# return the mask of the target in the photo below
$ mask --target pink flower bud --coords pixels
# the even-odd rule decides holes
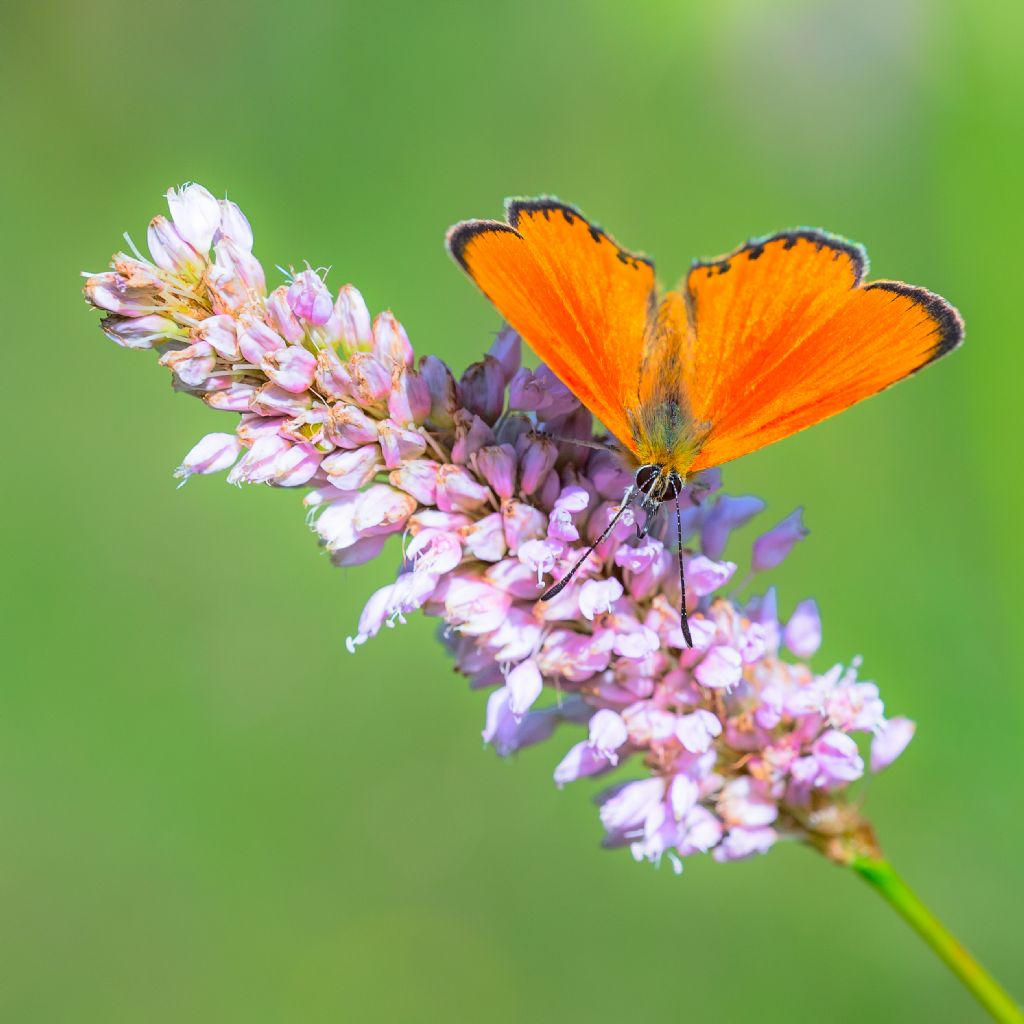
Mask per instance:
[[[719,719],[711,712],[704,709],[699,709],[695,712],[680,717],[677,721],[675,727],[675,734],[679,741],[686,750],[692,753],[703,753],[710,748],[714,739],[722,733],[722,725]]]
[[[347,352],[369,349],[372,341],[371,318],[365,302],[360,292],[352,284],[346,284],[339,291],[330,320],[324,326],[325,335],[332,344],[341,344]]]
[[[442,465],[437,475],[437,505],[443,511],[471,512],[485,504],[491,496],[488,489],[474,480],[472,476],[463,468],[452,464]]]
[[[212,292],[215,292],[226,309],[236,309],[250,302],[254,295],[261,296],[265,293],[265,275],[261,264],[250,252],[228,237],[223,237],[214,244],[215,261],[208,271],[207,280]]]
[[[178,324],[172,319],[155,314],[136,317],[126,317],[111,315],[104,317],[100,325],[104,334],[121,347],[140,350],[151,348],[155,344],[186,339],[189,335],[188,329]]]
[[[628,730],[622,717],[616,712],[603,707],[595,713],[589,723],[589,745],[605,759],[613,765],[617,764],[618,760],[617,750],[628,741]]]
[[[94,306],[128,317],[139,317],[148,314],[162,312],[156,287],[132,287],[125,285],[117,273],[104,273],[88,278],[84,289],[87,300]]]
[[[273,291],[266,300],[266,310],[267,318],[272,328],[277,332],[289,343],[296,344],[304,338],[306,331],[293,312],[287,298],[288,287],[282,285]]]
[[[501,500],[510,499],[515,491],[517,461],[514,449],[511,445],[506,444],[498,446],[484,446],[474,453],[473,466]]]
[[[330,407],[326,432],[327,439],[339,447],[349,449],[356,448],[376,442],[378,438],[378,421],[370,417],[355,405],[336,403]]]
[[[728,783],[722,790],[716,806],[719,814],[728,826],[754,828],[767,825],[776,820],[778,813],[777,805],[765,791],[762,785],[748,776],[741,776]]]
[[[551,472],[558,458],[558,445],[546,438],[537,438],[525,444],[521,460],[520,486],[523,493],[527,495],[534,493]]]
[[[508,384],[520,367],[521,361],[521,339],[517,332],[509,326],[505,326],[498,334],[490,349],[488,354],[496,359],[501,367],[505,384]]]
[[[181,478],[183,484],[191,475],[216,473],[228,469],[236,460],[242,449],[235,435],[224,433],[211,433],[202,438],[188,453],[174,473],[175,478]]]
[[[390,469],[398,467],[403,461],[416,459],[426,451],[426,439],[421,433],[401,427],[389,419],[381,420],[378,426],[378,439],[386,467]]]
[[[876,773],[884,769],[901,755],[913,737],[917,725],[911,720],[904,717],[896,717],[884,722],[872,740],[870,758],[871,771]]]
[[[445,428],[451,427],[454,423],[453,416],[458,406],[457,387],[451,371],[441,360],[433,356],[428,356],[421,360],[420,371],[428,387],[431,397],[430,420],[438,426]]]
[[[169,221],[164,216],[157,216],[151,221],[147,231],[147,243],[154,263],[163,270],[176,274],[189,274],[198,275],[207,261],[189,243],[184,240]]]
[[[696,597],[702,597],[712,593],[726,584],[736,571],[737,565],[731,562],[717,562],[700,555],[689,559],[686,570],[686,581],[687,587]]]
[[[281,426],[281,434],[299,443],[304,443],[312,445],[324,453],[331,451],[334,447],[325,437],[328,411],[325,406],[317,405],[316,407],[303,411],[298,415],[289,419]]]
[[[454,417],[455,429],[455,441],[452,447],[452,462],[461,465],[466,465],[474,454],[482,447],[493,445],[495,441],[494,435],[489,425],[477,416],[464,409],[458,409]]]
[[[386,484],[374,484],[360,494],[355,506],[354,527],[359,534],[376,533],[392,533],[402,529],[410,515],[415,511],[416,503],[412,497]]]
[[[365,407],[370,407],[382,401],[389,395],[391,387],[391,370],[383,365],[379,360],[369,353],[358,352],[349,360],[348,369],[353,381],[353,392],[359,404]]]
[[[441,465],[433,460],[418,458],[403,464],[389,474],[391,484],[411,495],[422,505],[433,505],[436,501],[437,475]]]
[[[607,770],[615,764],[588,741],[580,741],[571,748],[555,769],[553,775],[555,784],[560,788],[569,782],[594,775]]]
[[[331,563],[336,567],[344,568],[364,564],[379,556],[388,539],[388,535],[383,534],[379,536],[370,536],[360,538],[345,548],[339,548],[331,553]]]
[[[693,672],[699,685],[713,689],[729,689],[739,683],[742,677],[742,660],[739,652],[729,647],[719,645],[711,648]]]
[[[752,567],[754,571],[765,571],[776,567],[786,558],[796,543],[806,537],[809,532],[802,523],[803,509],[798,508],[771,530],[757,539],[753,547]]]
[[[244,412],[249,409],[251,400],[256,393],[256,388],[250,384],[232,383],[227,389],[203,396],[205,402],[211,407],[219,411]]]
[[[509,708],[514,717],[520,718],[530,709],[542,692],[543,686],[543,679],[535,661],[529,658],[516,666],[509,672],[506,681],[506,685],[509,691]]]
[[[314,325],[323,325],[329,320],[333,312],[334,306],[331,295],[320,276],[313,269],[308,269],[296,275],[287,291],[287,301],[295,315]]]
[[[489,424],[493,424],[501,414],[504,407],[505,387],[505,380],[501,364],[492,356],[487,356],[482,360],[470,365],[461,377],[459,388],[463,406]]]
[[[464,530],[464,540],[467,549],[473,557],[488,562],[497,562],[504,558],[507,553],[507,546],[504,535],[503,520],[501,514],[496,512],[482,518]]]
[[[393,365],[412,366],[414,353],[405,330],[389,310],[378,315],[373,324],[372,332],[373,340],[373,351],[377,357],[388,369],[388,376]]]
[[[633,481],[631,473],[627,470],[621,458],[611,452],[605,451],[595,451],[590,457],[587,466],[587,474],[601,498],[618,501]]]
[[[196,329],[195,334],[197,340],[205,341],[223,358],[229,361],[238,361],[240,357],[240,352],[237,328],[237,322],[233,317],[225,315],[216,315],[203,320]]]
[[[221,234],[232,239],[237,245],[246,250],[251,251],[253,246],[253,232],[247,219],[235,202],[224,199],[218,201],[220,212],[220,219],[219,230]]]
[[[260,365],[263,371],[277,385],[292,394],[302,394],[312,385],[317,362],[312,353],[298,346],[289,346],[264,355]]]
[[[509,706],[510,695],[507,687],[504,686],[492,693],[488,699],[486,712],[485,727],[481,734],[485,743],[494,746],[499,755],[504,756],[517,748],[516,735],[520,724],[511,713]]]
[[[438,576],[451,572],[462,562],[462,544],[457,534],[441,530],[427,530],[418,531],[408,545],[406,551],[406,558],[413,563],[416,572]]]
[[[628,783],[604,800],[600,809],[600,816],[602,824],[609,833],[624,832],[642,827],[647,817],[663,799],[666,785],[660,778],[655,777]]]
[[[445,598],[445,609],[448,620],[458,627],[461,633],[471,636],[479,636],[497,629],[503,622],[511,606],[511,595],[479,578],[455,575],[451,579]]]
[[[304,485],[315,475],[321,463],[322,455],[312,446],[305,444],[295,444],[275,462],[272,483],[282,487],[295,487]]]
[[[811,598],[800,603],[789,620],[783,633],[783,641],[790,651],[801,658],[809,658],[819,649],[822,638],[822,625],[816,602]]]
[[[337,451],[325,457],[321,463],[321,467],[327,474],[332,485],[341,490],[359,490],[368,484],[383,467],[380,450],[377,445],[367,445],[358,449]]]
[[[276,469],[276,465],[281,456],[292,447],[289,441],[276,436],[260,437],[231,471],[227,478],[228,483],[234,484],[267,482],[273,479]]]
[[[837,730],[830,730],[817,739],[811,747],[811,751],[817,762],[823,778],[818,783],[826,786],[849,783],[861,777],[864,770],[864,764],[855,741],[849,736]]]
[[[719,559],[724,552],[731,531],[746,524],[764,509],[765,503],[756,497],[731,497],[724,494],[714,503],[701,528],[701,548],[705,555],[712,559]]]
[[[193,387],[199,387],[214,372],[216,365],[216,355],[210,345],[205,342],[197,342],[183,349],[168,352],[159,359],[160,364],[169,367],[184,384]]]
[[[518,544],[515,552],[516,556],[522,564],[536,573],[536,584],[539,591],[543,586],[543,581],[545,576],[553,573],[558,562],[564,553],[564,546],[560,542],[547,540],[531,539]]]
[[[398,423],[407,426],[421,423],[426,420],[431,408],[430,392],[426,381],[415,371],[403,365],[395,370],[392,377],[391,391],[388,397],[388,409],[390,417]]]
[[[622,583],[612,577],[596,580],[588,580],[581,585],[579,593],[579,603],[581,612],[585,618],[592,621],[597,615],[611,613],[613,604],[623,596],[624,590]]]
[[[264,416],[284,416],[293,417],[299,415],[312,406],[312,397],[307,393],[297,395],[283,389],[271,382],[260,387],[255,395],[250,399],[250,409],[254,412]]]
[[[187,184],[178,189],[169,189],[166,195],[169,208],[177,233],[199,253],[205,255],[210,250],[214,235],[220,226],[221,212],[218,202],[205,188],[197,184]]]
[[[258,367],[266,354],[286,348],[284,339],[263,322],[253,319],[242,322],[238,342],[240,352],[247,362]]]
[[[734,828],[729,831],[719,845],[715,847],[712,856],[716,862],[722,863],[746,858],[753,855],[766,853],[774,844],[778,837],[775,829],[769,826],[757,828]]]
[[[501,512],[503,519],[505,540],[511,553],[516,554],[522,545],[528,541],[544,538],[546,531],[546,518],[541,511],[524,502],[510,500],[502,503]]]
[[[317,354],[317,366],[315,381],[318,392],[329,400],[350,402],[354,400],[353,381],[346,365],[333,349],[321,349]]]

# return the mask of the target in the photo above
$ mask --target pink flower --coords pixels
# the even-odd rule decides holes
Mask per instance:
[[[287,292],[287,301],[295,315],[314,325],[326,324],[335,309],[330,293],[319,275],[310,268],[297,274]]]
[[[174,476],[182,479],[183,485],[191,475],[216,473],[230,468],[241,453],[241,446],[233,434],[211,433],[202,438],[188,453],[175,471]]]
[[[168,204],[177,234],[197,252],[204,255],[208,253],[221,222],[221,211],[218,201],[204,188],[197,184],[187,184],[178,189],[169,189],[166,196]]]
[[[811,749],[821,772],[820,783],[824,785],[849,783],[861,777],[865,768],[855,741],[847,734],[831,729],[815,741]]]
[[[817,651],[821,643],[821,621],[816,602],[811,598],[800,603],[787,623],[783,635],[783,642],[798,657],[809,658]]]
[[[617,750],[627,742],[628,738],[627,728],[622,716],[609,709],[599,709],[589,722],[589,745],[607,761],[614,766],[618,760]]]
[[[305,349],[295,346],[290,346],[266,354],[261,361],[261,368],[274,383],[290,393],[300,394],[307,390],[312,384],[317,364],[315,357]]]
[[[870,756],[870,768],[873,773],[880,772],[899,757],[912,739],[917,725],[909,719],[902,717],[895,717],[883,723],[872,740]]]
[[[728,689],[738,684],[742,677],[742,659],[738,651],[726,646],[713,646],[697,666],[694,673],[697,682],[702,686],[712,689]]]
[[[798,508],[775,527],[757,539],[754,544],[752,566],[755,571],[759,572],[774,568],[786,558],[796,543],[806,537],[809,532],[803,524],[803,508]]]

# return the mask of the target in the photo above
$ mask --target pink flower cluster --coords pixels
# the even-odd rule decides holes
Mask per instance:
[[[441,618],[456,665],[479,688],[489,689],[483,738],[503,755],[551,737],[562,722],[586,726],[586,737],[570,747],[553,772],[558,786],[629,764],[641,777],[611,786],[599,799],[607,845],[629,845],[635,857],[680,867],[684,856],[710,850],[720,862],[766,851],[783,834],[812,841],[834,832],[850,786],[866,772],[858,734],[870,739],[870,770],[879,771],[902,753],[915,728],[906,718],[886,719],[877,687],[839,666],[819,675],[806,664],[821,642],[821,624],[815,602],[804,601],[782,622],[773,589],[741,599],[752,577],[778,565],[805,534],[800,509],[754,540],[748,581],[727,593],[738,566],[724,557],[731,535],[764,510],[760,499],[722,494],[719,472],[704,473],[684,493],[683,527],[692,649],[686,647],[680,626],[676,554],[658,526],[641,541],[629,510],[567,588],[548,603],[537,599],[607,527],[632,477],[620,456],[595,439],[591,416],[548,369],[521,366],[519,337],[507,330],[458,378],[435,356],[415,360],[406,332],[389,311],[372,319],[359,291],[347,284],[332,296],[319,273],[307,267],[268,295],[249,224],[236,205],[194,184],[168,193],[171,218],[155,217],[147,232],[151,258],[118,253],[109,272],[88,277],[85,296],[105,313],[103,332],[125,348],[157,348],[177,387],[240,417],[234,432],[210,433],[194,446],[175,473],[180,477],[230,470],[227,480],[305,488],[311,524],[337,565],[356,565],[377,556],[393,534],[401,537],[404,559],[397,579],[371,596],[348,644],[350,651],[415,610]]]

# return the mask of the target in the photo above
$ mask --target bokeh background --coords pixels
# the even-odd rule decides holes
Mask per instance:
[[[463,367],[489,344],[497,318],[444,255],[442,233],[455,219],[498,214],[505,194],[551,192],[581,205],[629,246],[651,251],[671,284],[691,260],[787,225],[820,225],[868,244],[875,274],[926,284],[957,303],[968,321],[967,347],[926,374],[822,426],[727,468],[729,491],[764,495],[775,518],[804,503],[813,535],[776,575],[785,611],[813,593],[826,621],[820,668],[859,653],[891,709],[920,722],[905,759],[871,784],[868,804],[890,858],[980,958],[1020,995],[1021,819],[1021,326],[1022,5],[1003,2],[559,3],[306,3],[297,6],[97,1],[4,5],[0,37],[4,330],[3,586],[6,677],[0,690],[0,1019],[22,1022],[614,1021],[637,1013],[650,1020],[974,1020],[981,1014],[905,926],[859,881],[793,845],[734,866],[692,861],[681,879],[597,847],[601,832],[586,784],[556,792],[549,775],[571,736],[504,763],[480,746],[484,701],[451,672],[428,622],[416,620],[349,655],[343,649],[365,597],[393,572],[394,562],[334,571],[304,525],[299,495],[199,478],[177,492],[170,472],[198,436],[223,426],[217,414],[173,392],[151,355],[118,350],[101,336],[80,295],[79,270],[101,270],[127,229],[140,241],[166,187],[192,178],[238,201],[252,218],[263,263],[332,265],[332,282],[356,281],[374,309],[393,307],[419,348]]]

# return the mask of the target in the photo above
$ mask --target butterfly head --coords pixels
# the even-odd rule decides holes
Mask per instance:
[[[641,502],[643,507],[659,505],[664,502],[676,498],[682,492],[684,481],[680,474],[666,466],[651,464],[644,464],[637,469],[634,480],[634,486],[643,497]]]

